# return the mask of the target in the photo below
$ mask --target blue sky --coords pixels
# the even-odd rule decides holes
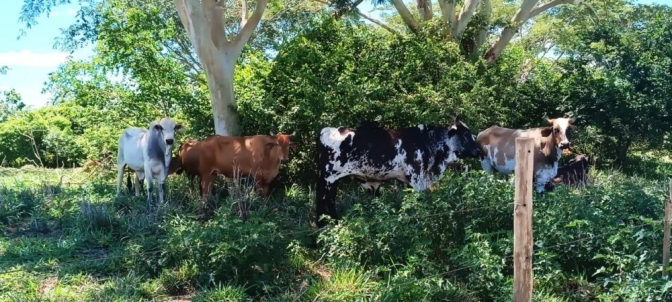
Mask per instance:
[[[50,95],[41,93],[49,73],[57,70],[58,65],[66,61],[67,54],[53,48],[54,40],[60,33],[60,28],[65,28],[74,23],[78,5],[75,3],[56,7],[49,16],[43,15],[38,20],[38,24],[27,31],[26,35],[17,40],[20,30],[26,26],[18,21],[22,5],[24,1],[20,0],[7,1],[0,12],[0,42],[0,66],[8,66],[10,69],[7,75],[0,75],[0,91],[15,88],[21,95],[25,103],[32,107],[42,107],[51,99]],[[93,55],[92,45],[77,51],[73,54],[73,59],[83,59]],[[672,5],[672,0],[640,0],[639,3],[656,3]],[[368,13],[372,6],[367,3],[361,7],[362,11]],[[376,13],[370,13],[376,17]]]

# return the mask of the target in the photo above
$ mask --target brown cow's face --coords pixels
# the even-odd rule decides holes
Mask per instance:
[[[575,118],[557,118],[555,119],[547,119],[551,126],[548,132],[551,132],[555,141],[556,146],[561,149],[568,149],[570,146],[571,128],[574,128]]]
[[[288,134],[280,134],[274,135],[277,140],[278,143],[277,148],[279,148],[280,158],[283,163],[288,161],[289,159],[289,149],[296,146],[296,143],[292,142],[291,139],[293,135],[294,137],[294,133],[290,135]]]
[[[188,140],[188,141],[180,145],[180,147],[178,150],[178,155],[173,157],[172,156],[171,162],[169,166],[169,170],[168,174],[176,173],[176,174],[180,175],[183,171],[181,167],[182,161],[181,159],[185,157],[186,152],[198,142],[199,141],[193,140]]]

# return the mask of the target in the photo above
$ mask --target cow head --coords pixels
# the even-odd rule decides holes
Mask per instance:
[[[448,143],[454,153],[455,152],[458,158],[470,157],[474,157],[476,158],[480,156],[480,148],[476,142],[475,137],[465,123],[461,121],[459,114],[454,120],[454,123],[449,130],[448,135]]]
[[[168,168],[168,175],[175,173],[178,175],[179,175],[182,173],[180,156],[179,155],[177,156],[173,156],[171,159],[171,161]]]
[[[296,142],[291,141],[296,138],[295,137],[296,132],[289,134],[279,134],[275,135],[271,132],[270,134],[277,139],[277,144],[273,144],[279,148],[281,162],[286,163],[289,159],[289,149],[297,146]],[[270,142],[269,145],[270,147]]]
[[[180,175],[183,171],[181,164],[183,163],[181,159],[185,157],[187,151],[193,147],[198,141],[191,139],[180,145],[177,156],[173,156],[169,165],[168,174],[176,173],[176,174]]]
[[[547,137],[551,134],[554,142],[557,147],[563,150],[569,148],[570,146],[571,129],[575,127],[574,124],[577,120],[574,118],[561,118],[549,119],[547,118],[548,123],[552,126],[542,129],[542,136]]]
[[[152,127],[157,130],[161,132],[167,146],[172,146],[174,142],[175,132],[183,132],[184,128],[181,124],[177,124],[169,117],[164,117],[157,123],[152,123]]]
[[[590,157],[585,154],[578,154],[572,159],[568,161],[568,164],[580,163],[578,165],[584,169],[588,169],[586,168],[590,167]]]

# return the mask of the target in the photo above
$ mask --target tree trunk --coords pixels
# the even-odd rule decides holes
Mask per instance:
[[[211,97],[211,103],[213,107],[213,114],[215,133],[221,135],[238,135],[238,119],[234,91],[234,76],[236,61],[241,54],[244,46],[250,39],[253,31],[259,23],[265,9],[268,0],[258,0],[252,15],[248,20],[247,13],[247,5],[245,0],[242,3],[240,31],[236,36],[229,39],[225,36],[222,7],[214,0],[174,0],[182,23],[187,31],[189,38],[197,53],[205,72]]]
[[[226,53],[217,50],[211,60],[205,60],[206,64],[203,64],[207,79],[211,98],[211,102],[213,109],[214,129],[216,134],[223,135],[238,135],[238,120],[234,91],[234,77],[236,58]]]

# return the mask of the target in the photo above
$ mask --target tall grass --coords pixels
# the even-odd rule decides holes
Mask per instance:
[[[145,199],[128,193],[115,199],[114,174],[92,176],[80,170],[1,169],[0,178],[0,301],[180,300],[211,301],[510,301],[512,286],[512,184],[476,170],[458,175],[448,172],[437,192],[394,191],[388,184],[375,199],[354,184],[343,184],[337,200],[342,219],[321,231],[314,226],[314,194],[310,188],[294,185],[278,189],[267,201],[257,196],[249,180],[219,181],[208,217],[204,218],[198,193],[188,190],[186,177],[169,177],[167,204],[159,206],[156,216],[149,214]],[[662,208],[668,193],[667,181],[624,175],[616,171],[592,171],[590,187],[572,190],[559,186],[555,192],[535,198],[534,229],[535,301],[663,301],[670,298],[671,282],[661,278]]]

